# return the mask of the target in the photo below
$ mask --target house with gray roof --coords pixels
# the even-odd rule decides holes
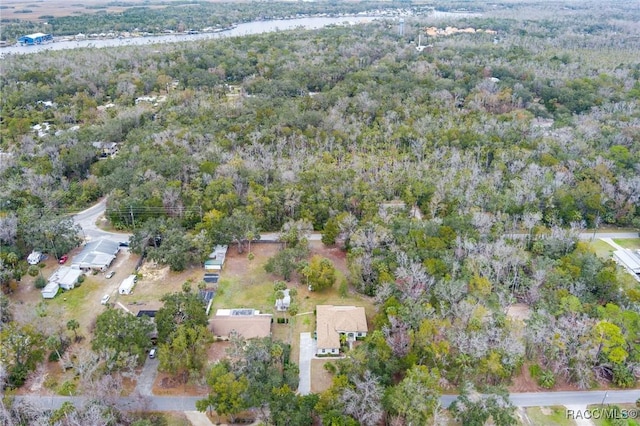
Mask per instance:
[[[97,240],[88,242],[79,254],[73,257],[71,267],[75,269],[86,270],[98,270],[103,271],[107,269],[116,257],[119,250],[119,243],[105,239],[99,239]]]

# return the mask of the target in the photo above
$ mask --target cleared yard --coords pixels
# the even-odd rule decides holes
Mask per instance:
[[[530,424],[535,425],[560,426],[575,425],[575,422],[571,419],[567,419],[567,409],[563,406],[554,406],[552,407],[531,407],[525,408],[525,412]]]
[[[610,259],[615,249],[610,245],[604,241],[600,240],[596,240],[588,244],[595,252],[598,257],[605,259]]]
[[[337,360],[317,359],[311,359],[311,393],[319,393],[329,389],[332,383],[333,375],[325,369],[325,363],[334,364]]]
[[[613,239],[614,242],[619,245],[625,248],[629,249],[633,249],[635,250],[640,249],[640,238],[635,238],[631,239]]]

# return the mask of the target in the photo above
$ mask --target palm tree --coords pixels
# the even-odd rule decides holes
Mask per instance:
[[[78,342],[78,338],[77,329],[78,329],[80,325],[78,321],[74,319],[72,319],[67,322],[66,326],[68,330],[70,330],[74,332],[74,341]]]

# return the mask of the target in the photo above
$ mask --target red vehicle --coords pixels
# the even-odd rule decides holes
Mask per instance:
[[[64,264],[68,259],[68,255],[64,255],[62,256],[61,256],[59,260],[59,264]]]

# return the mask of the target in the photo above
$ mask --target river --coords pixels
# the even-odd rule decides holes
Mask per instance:
[[[301,28],[308,29],[317,29],[332,25],[347,25],[368,23],[376,19],[398,19],[402,16],[395,17],[387,16],[382,17],[368,16],[344,16],[342,17],[312,17],[280,20],[260,21],[238,24],[235,28],[215,33],[177,34],[140,37],[91,39],[67,41],[56,41],[42,45],[26,46],[14,45],[0,49],[0,58],[10,54],[28,54],[46,51],[61,50],[80,48],[99,48],[119,46],[149,45],[188,41],[203,40],[257,34]],[[453,16],[458,17],[471,14],[452,13],[437,11],[429,13],[428,18],[441,18]]]

